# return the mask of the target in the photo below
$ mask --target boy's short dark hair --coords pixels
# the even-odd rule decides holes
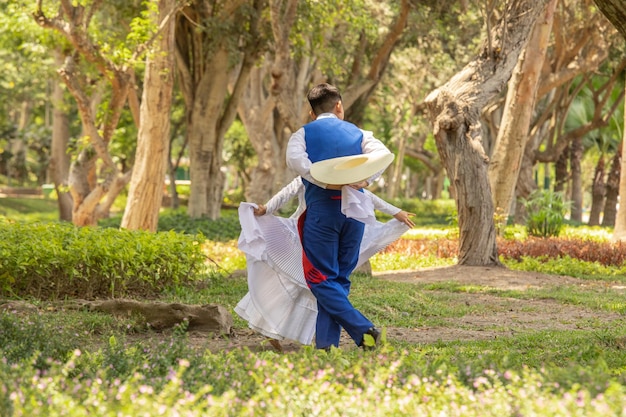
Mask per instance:
[[[341,95],[337,87],[331,85],[326,83],[322,83],[312,88],[308,93],[307,98],[314,113],[317,115],[324,113],[331,112],[336,103],[342,100]]]

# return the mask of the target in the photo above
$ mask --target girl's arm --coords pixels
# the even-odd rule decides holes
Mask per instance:
[[[292,199],[297,196],[300,189],[304,186],[300,177],[298,176],[291,182],[272,197],[270,199],[265,205],[259,205],[259,208],[255,210],[255,215],[262,215],[266,213],[274,213]]]
[[[416,214],[407,212],[387,202],[371,192],[367,190],[363,190],[366,195],[370,196],[373,202],[375,209],[392,216],[401,222],[412,228],[415,226],[414,222],[409,218]]]

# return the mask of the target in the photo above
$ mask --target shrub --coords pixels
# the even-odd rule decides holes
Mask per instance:
[[[569,257],[587,262],[595,262],[605,266],[614,266],[618,267],[626,265],[626,244],[619,242],[614,243],[580,239],[536,238],[529,238],[522,241],[518,240],[505,240],[503,239],[498,241],[498,253],[505,258],[512,259],[519,261],[525,257],[532,257],[546,259],[552,259]]]
[[[70,224],[53,223],[45,224],[19,224],[0,220],[0,294],[21,297],[30,296],[42,299],[71,298],[123,297],[129,294],[151,297],[172,286],[190,282],[200,273],[204,272],[205,256],[202,251],[201,238],[172,232],[155,233],[104,228],[79,228]]]
[[[526,223],[528,235],[532,236],[541,237],[558,236],[564,223],[567,206],[562,193],[545,190],[536,190],[526,199],[521,200],[528,213],[527,225]]]
[[[157,232],[167,231],[172,231],[192,235],[201,234],[209,240],[216,241],[229,241],[238,238],[241,231],[237,210],[228,209],[230,210],[223,210],[221,217],[215,220],[205,218],[195,219],[190,218],[183,210],[165,210],[159,217]],[[121,217],[114,217],[99,221],[99,226],[109,228],[120,228]]]

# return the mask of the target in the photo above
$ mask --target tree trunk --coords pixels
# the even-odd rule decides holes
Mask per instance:
[[[253,68],[246,89],[238,107],[239,116],[247,132],[249,140],[257,156],[257,164],[252,169],[250,175],[250,182],[245,190],[245,197],[248,202],[264,203],[279,189],[286,184],[276,175],[277,169],[281,164],[285,165],[284,153],[279,152],[279,139],[275,131],[275,112],[276,102],[275,97],[264,88],[263,84],[268,74],[268,64]],[[271,57],[267,56],[269,63],[271,63]],[[275,184],[278,179],[279,185]]]
[[[622,35],[626,40],[626,3],[622,0],[595,0],[595,2],[602,13],[606,16]],[[626,241],[626,204],[621,203],[617,212],[613,237],[613,241]],[[622,199],[626,199],[626,160],[623,156],[626,150],[626,131],[624,131],[621,145],[622,149],[621,156],[621,165],[619,187],[619,194]],[[626,126],[626,111],[624,111],[624,126]]]
[[[64,98],[64,92],[59,79],[52,80],[53,86],[52,97],[53,113],[52,132],[51,153],[49,169],[50,175],[55,187],[59,211],[59,220],[72,222],[72,201],[71,194],[67,191],[70,161],[70,156],[67,151],[70,135],[69,127],[70,123],[69,116]],[[55,49],[55,60],[59,67],[62,63],[62,56],[59,50]]]
[[[615,241],[626,241],[626,203],[619,204],[619,208],[616,215],[614,232],[612,238]],[[626,149],[626,129],[624,129],[621,145],[622,149],[621,156],[621,164],[619,187],[619,194],[622,199],[626,199],[626,159],[624,156]],[[624,126],[626,126],[626,107],[625,105],[624,118]],[[625,103],[626,101],[626,94],[625,96]]]
[[[496,229],[494,223],[494,207],[487,174],[488,160],[482,148],[480,114],[483,108],[504,88],[510,77],[532,29],[547,0],[516,0],[510,2],[501,22],[494,28],[483,48],[483,53],[452,78],[447,84],[429,94],[426,100],[439,154],[451,181],[458,211],[459,234],[459,265],[500,265],[496,244]]]
[[[622,35],[626,39],[626,3],[622,0],[594,0],[599,9],[615,27]]]
[[[489,167],[489,181],[492,189],[495,209],[499,211],[502,224],[498,225],[498,230],[503,231],[509,216],[510,209],[515,193],[515,189],[528,136],[532,113],[534,109],[538,84],[551,32],[556,0],[550,0],[545,9],[543,17],[536,22],[528,43],[521,56],[509,84],[502,122],[499,130],[494,152]]]
[[[262,12],[265,5],[265,0],[252,0],[217,4],[206,4],[201,1],[191,1],[179,15],[176,27],[176,61],[189,124],[187,130],[187,142],[189,147],[191,188],[187,214],[193,218],[207,217],[213,219],[219,218],[223,196],[224,176],[221,170],[223,142],[225,134],[235,118],[237,106],[253,65],[260,54],[264,52],[263,38],[258,31],[265,16]],[[198,27],[198,22],[205,22],[208,26]],[[210,26],[219,20],[220,27]],[[229,42],[238,44],[236,49]]]
[[[620,204],[615,217],[615,228],[613,231],[613,241],[626,241],[626,204]],[[619,194],[622,199],[626,199],[626,158],[624,158],[624,153],[626,153],[626,131],[624,131],[622,141],[622,153],[619,186]],[[624,126],[626,126],[626,109],[624,112]]]
[[[210,67],[202,75],[200,82],[196,85],[190,117],[191,123],[188,127],[188,138],[190,157],[190,196],[188,204],[188,215],[193,218],[207,217],[211,219],[218,219],[220,215],[224,177],[221,171],[223,138],[220,134],[220,123],[225,110],[225,103],[224,99],[228,93],[228,82],[229,52],[223,49],[214,54]]]
[[[389,179],[386,196],[390,199],[394,199],[398,197],[402,181],[402,177],[404,172],[404,159],[406,151],[406,136],[403,134],[401,134],[398,143],[398,148],[395,160],[392,166],[392,174]]]
[[[611,162],[611,165],[606,184],[606,195],[603,213],[602,226],[611,227],[615,226],[617,207],[619,199],[620,175],[621,167],[622,151],[621,146],[616,152]]]
[[[172,102],[173,78],[174,19],[170,14],[177,0],[159,0],[157,13],[152,17],[160,30],[158,37],[146,59],[146,70],[144,75],[143,94],[140,109],[140,121],[135,162],[125,210],[120,227],[134,230],[144,230],[156,232],[163,195],[168,158],[171,102]]]
[[[582,170],[581,163],[583,158],[584,148],[581,136],[573,140],[571,144],[570,160],[571,182],[571,205],[570,216],[571,220],[578,222],[582,222],[583,201]]]
[[[555,163],[555,179],[554,192],[564,192],[569,181],[570,177],[568,170],[569,162],[570,161],[572,152],[571,151],[572,147],[568,146],[561,154]]]
[[[109,151],[109,146],[119,122],[132,84],[133,65],[118,65],[107,58],[89,36],[87,29],[93,15],[102,3],[96,2],[88,5],[63,0],[63,7],[58,8],[58,15],[51,19],[46,16],[42,7],[42,2],[38,2],[33,17],[40,26],[57,31],[66,39],[73,49],[65,58],[63,65],[58,72],[76,102],[83,130],[83,137],[88,138],[88,144],[81,147],[81,151],[71,166],[68,184],[73,203],[72,222],[78,226],[96,225],[99,218],[107,216],[114,201],[130,178],[130,171],[123,174]],[[94,104],[100,102],[93,97],[102,94],[101,87],[91,85],[94,78],[85,76],[83,63],[97,70],[102,84],[111,88],[107,95],[106,111],[102,112],[104,116],[100,118]]]
[[[588,225],[592,226],[596,226],[600,224],[600,217],[604,203],[605,194],[604,171],[604,155],[601,155],[596,165],[592,187],[592,199],[590,212],[589,216]],[[574,220],[581,220],[579,219],[571,219]]]

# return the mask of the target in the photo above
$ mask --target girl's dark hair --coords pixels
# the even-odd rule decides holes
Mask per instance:
[[[322,83],[312,88],[308,93],[307,98],[313,111],[317,115],[332,111],[337,102],[341,101],[342,99],[340,92],[336,87],[326,83]]]

